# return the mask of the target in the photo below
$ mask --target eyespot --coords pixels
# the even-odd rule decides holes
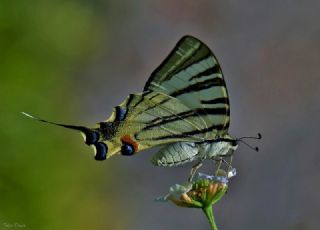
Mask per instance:
[[[89,145],[96,143],[99,139],[99,133],[95,131],[87,130],[89,131],[84,132],[85,138],[85,142],[88,146]]]
[[[135,150],[134,152],[134,148],[131,144],[123,143],[122,147],[121,148],[121,154],[126,156],[130,156],[134,154]]]
[[[119,107],[121,106],[116,106],[115,108],[116,112],[116,116],[115,121],[123,121],[125,119],[127,111],[126,109]]]
[[[102,142],[98,142],[95,144],[94,145],[96,149],[96,154],[94,158],[95,158],[95,160],[101,161],[106,159],[107,153],[108,152],[108,148],[106,144]]]
[[[138,152],[138,143],[133,140],[129,135],[124,135],[121,139],[122,143],[121,150],[121,154],[123,155],[130,156],[137,152]]]

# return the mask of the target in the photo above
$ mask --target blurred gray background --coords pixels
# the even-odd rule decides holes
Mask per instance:
[[[129,93],[140,92],[150,74],[163,60],[182,36],[188,34],[195,36],[207,44],[218,58],[223,70],[230,96],[231,110],[230,134],[235,137],[255,135],[259,132],[264,136],[260,142],[249,142],[260,147],[260,152],[256,153],[245,146],[240,146],[234,157],[234,164],[239,174],[232,180],[228,194],[214,207],[215,215],[219,229],[258,229],[262,230],[293,229],[318,229],[320,206],[319,196],[320,160],[318,147],[319,143],[320,37],[320,1],[274,1],[215,1],[211,0],[185,1],[154,0],[120,1],[87,1],[49,3],[35,3],[35,8],[24,5],[20,6],[21,14],[35,14],[39,21],[53,20],[48,29],[54,28],[53,35],[76,30],[81,32],[60,39],[68,42],[52,59],[52,49],[44,53],[30,47],[39,47],[37,38],[28,35],[34,44],[25,43],[27,55],[38,55],[55,71],[39,72],[26,92],[14,88],[20,84],[22,88],[34,74],[27,74],[22,80],[11,82],[7,80],[2,84],[8,91],[3,93],[4,105],[1,112],[9,118],[2,118],[2,146],[19,144],[21,149],[7,148],[2,150],[2,207],[0,203],[0,221],[10,223],[19,222],[26,223],[26,229],[91,229],[210,229],[201,210],[180,208],[168,203],[155,203],[154,198],[167,192],[170,185],[185,181],[191,165],[175,168],[156,168],[148,161],[155,150],[143,152],[133,157],[115,157],[102,163],[93,161],[91,149],[84,145],[80,137],[71,132],[52,127],[46,127],[21,118],[17,113],[23,109],[51,120],[90,125],[107,118],[114,107],[124,100]],[[46,50],[46,36],[41,36],[41,50]],[[29,22],[30,28],[38,27],[38,20]],[[24,22],[10,25],[24,30]],[[37,144],[49,145],[50,150],[37,148]],[[5,75],[15,80],[18,74],[9,72]],[[209,172],[211,166],[208,162],[202,171]],[[12,4],[10,13],[18,12]],[[39,171],[25,175],[21,172],[33,172],[35,168]],[[61,55],[69,57],[59,62]],[[73,43],[80,44],[72,50]],[[13,102],[9,101],[16,97],[20,99]],[[7,229],[0,222],[0,229]],[[26,35],[19,33],[18,39]],[[49,158],[44,165],[43,158]],[[43,182],[43,188],[36,187]],[[3,66],[7,60],[4,55]],[[14,102],[17,106],[8,106]],[[12,194],[12,190],[21,201]],[[22,208],[21,202],[27,202]],[[14,161],[10,158],[15,155]]]

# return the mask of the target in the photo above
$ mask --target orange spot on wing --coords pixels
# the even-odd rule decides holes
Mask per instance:
[[[138,152],[139,147],[138,143],[133,140],[132,139],[129,135],[126,135],[122,137],[121,140],[121,141],[125,143],[130,144],[133,146],[135,154],[137,152]]]

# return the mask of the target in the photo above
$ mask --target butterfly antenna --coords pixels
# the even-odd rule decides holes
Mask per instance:
[[[247,136],[239,138],[238,140],[247,139],[262,139],[262,135],[259,133],[258,132],[257,137],[251,136]]]
[[[258,139],[258,140],[262,138],[262,136],[259,132],[257,135],[257,137],[255,137],[251,136],[238,138],[237,141],[241,142],[251,149],[257,152],[259,151],[259,148],[258,147],[254,147],[249,144],[242,139]]]
[[[259,148],[258,147],[254,147],[250,145],[249,144],[242,140],[237,140],[241,142],[251,149],[257,152],[259,151]]]

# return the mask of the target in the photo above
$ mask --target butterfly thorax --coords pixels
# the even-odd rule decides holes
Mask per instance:
[[[237,142],[236,140],[231,138],[230,136],[226,135],[225,137],[221,137],[211,141],[207,141],[202,143],[198,143],[199,153],[204,159],[211,159],[232,154],[232,151],[236,150],[238,146]]]

